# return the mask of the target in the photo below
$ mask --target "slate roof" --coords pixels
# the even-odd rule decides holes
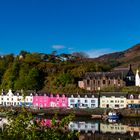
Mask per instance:
[[[100,95],[100,97],[104,96],[109,97],[113,96],[118,97],[122,96],[126,97],[127,95],[127,93],[121,92],[101,92]]]
[[[103,77],[110,78],[111,79],[120,77],[122,80],[124,77],[124,73],[122,72],[89,72],[85,73],[85,74],[84,78],[88,78],[92,79],[90,78],[101,79]]]
[[[81,98],[87,98],[85,97],[89,98],[92,98],[93,95],[96,99],[97,98],[100,96],[96,93],[92,94],[94,93],[69,93],[71,94],[66,94],[67,97],[71,97],[73,95],[74,98],[78,98],[78,96]]]
[[[96,79],[101,79],[103,77],[110,78],[111,79],[121,77],[119,78],[123,79],[127,76],[134,76],[134,74],[132,70],[131,66],[131,64],[129,68],[115,68],[113,71],[109,72],[89,72],[85,73],[84,77],[82,78],[86,78],[87,80],[87,78],[91,79],[95,78]]]
[[[127,99],[132,99],[131,95],[132,97],[133,95],[133,99],[140,99],[140,94],[127,94]]]

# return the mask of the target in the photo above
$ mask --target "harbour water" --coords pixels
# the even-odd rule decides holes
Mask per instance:
[[[108,120],[110,121],[93,120],[85,118],[81,119],[82,118],[76,118],[78,119],[74,121],[69,124],[69,129],[73,131],[74,130],[78,131],[80,134],[80,140],[140,140],[140,119],[134,119],[126,118],[116,122],[114,121]]]
[[[122,119],[116,122],[111,120],[105,120],[107,121],[81,117],[83,118],[76,118],[71,122],[69,123],[68,128],[71,131],[78,131],[79,133],[79,140],[140,140],[140,119],[138,118],[128,118]],[[41,120],[45,123],[44,124],[48,125],[51,123],[50,118],[46,118],[45,116],[40,116],[37,118]],[[3,124],[8,122],[6,118],[2,118],[0,121],[0,126],[3,130]]]

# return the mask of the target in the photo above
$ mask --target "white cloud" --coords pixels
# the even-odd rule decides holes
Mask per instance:
[[[73,48],[69,47],[68,50],[73,50]]]
[[[86,51],[84,52],[89,55],[90,58],[95,58],[102,55],[107,54],[112,52],[113,51],[107,48],[103,49],[97,49]]]
[[[57,49],[57,50],[65,48],[65,46],[61,45],[53,45],[52,47],[53,49]]]

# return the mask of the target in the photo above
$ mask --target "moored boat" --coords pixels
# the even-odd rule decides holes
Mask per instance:
[[[108,119],[117,119],[115,120],[120,119],[120,114],[116,112],[113,111],[112,113],[111,110],[108,114]]]

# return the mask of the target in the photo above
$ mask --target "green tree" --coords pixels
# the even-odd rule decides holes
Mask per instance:
[[[26,80],[27,89],[32,90],[38,90],[42,88],[43,83],[42,76],[40,74],[39,70],[35,69],[37,68],[32,68],[29,72],[29,73]]]

